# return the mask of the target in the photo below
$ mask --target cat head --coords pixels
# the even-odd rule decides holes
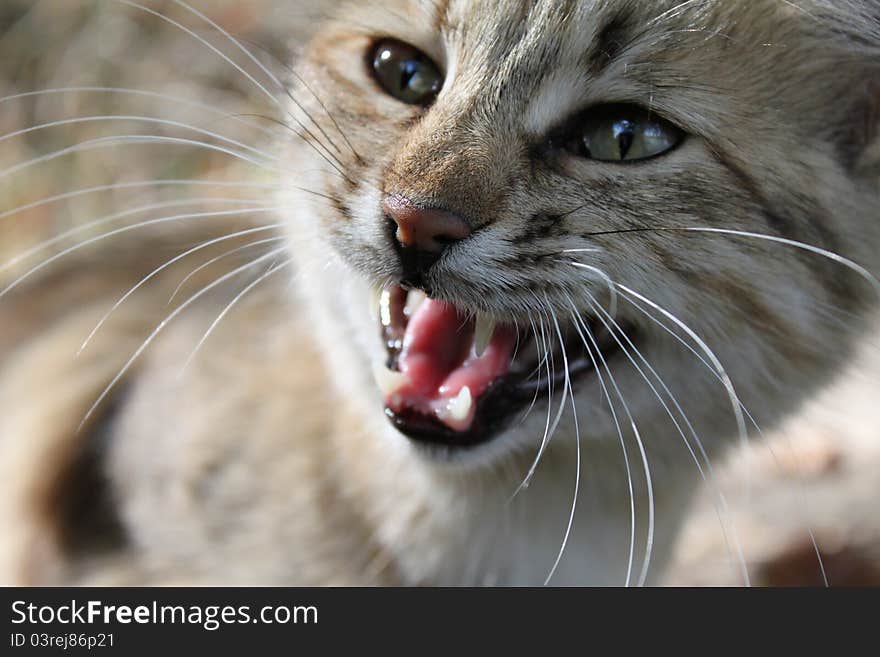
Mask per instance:
[[[842,363],[876,292],[853,263],[880,265],[878,110],[880,99],[880,10],[876,3],[766,0],[745,3],[614,0],[397,1],[337,6],[313,33],[296,61],[288,123],[302,138],[288,148],[292,187],[291,243],[303,270],[304,291],[316,307],[316,330],[343,394],[395,429],[391,439],[455,457],[505,454],[544,442],[552,433],[615,441],[621,430],[684,435],[687,426],[711,446],[736,435],[749,416],[764,428],[798,404]]]

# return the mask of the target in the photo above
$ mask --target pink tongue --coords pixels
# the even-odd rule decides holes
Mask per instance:
[[[474,349],[474,323],[459,314],[453,305],[427,298],[410,320],[406,330],[399,362],[400,371],[405,375],[403,384],[386,399],[386,404],[396,413],[408,409],[434,416],[455,431],[467,431],[473,422],[476,401],[495,380],[508,372],[516,342],[516,331],[512,327],[498,326],[483,354],[477,358]],[[458,403],[458,413],[449,413],[450,402],[457,398],[466,386],[473,401],[465,414],[460,411],[466,404]]]

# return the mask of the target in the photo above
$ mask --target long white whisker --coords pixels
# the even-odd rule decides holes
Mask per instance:
[[[285,189],[283,185],[263,183],[234,182],[190,179],[154,179],[156,180],[123,182],[78,189],[47,197],[4,211],[0,213],[0,220],[53,203],[101,192],[143,188],[170,186],[192,186],[272,190],[279,191]]]
[[[609,312],[611,316],[617,316],[618,312],[618,295],[617,290],[613,282],[607,274],[599,268],[578,262],[563,261],[561,262],[575,266],[576,268],[592,272],[599,276],[605,283],[608,287],[610,300],[609,303]],[[568,250],[562,252],[567,253],[584,250],[579,249],[575,250]]]
[[[538,364],[536,367],[536,372],[540,373],[542,355],[537,338],[538,333],[533,316],[528,312],[528,318],[532,333],[535,338],[536,355],[538,360]],[[540,389],[535,385],[535,393],[532,400],[523,415],[523,420],[525,420],[533,409],[540,395]]]
[[[653,484],[646,450],[638,428],[634,420],[630,418],[631,426],[640,454],[646,479],[646,484],[649,504],[648,523],[649,521],[646,542],[645,554],[638,584],[639,587],[644,587],[646,584],[653,551],[653,547],[655,534],[655,505]]]
[[[299,119],[288,112],[277,96],[273,94],[262,84],[224,53],[196,33],[177,21],[159,12],[129,0],[112,0],[137,9],[154,16],[174,26],[188,34],[216,54],[242,74],[286,114],[292,118],[314,141],[307,139],[301,135],[302,141],[311,147],[345,178],[346,176],[340,167],[343,163],[316,137],[311,132]],[[318,149],[319,144],[324,152]]]
[[[199,273],[217,262],[230,256],[251,248],[271,243],[275,243],[287,239],[286,237],[273,237],[252,242],[226,251],[217,256],[213,257],[200,265],[184,277],[176,287],[169,298],[168,302],[169,306],[177,296],[186,283]]]
[[[127,217],[147,212],[191,205],[214,204],[225,204],[251,206],[260,202],[247,199],[240,199],[225,197],[196,197],[188,199],[180,199],[149,204],[138,206],[122,211],[103,216],[60,233],[20,253],[5,263],[0,268],[0,272],[7,271],[32,256],[64,241],[68,238],[81,233],[86,233],[100,226],[116,222]]]
[[[627,298],[626,300],[655,324],[670,335],[699,360],[707,370],[723,384],[723,380],[721,376],[709,362],[692,346],[663,322],[634,300]],[[745,406],[740,402],[742,410],[746,418],[754,428],[758,435],[769,451],[775,463],[779,466],[780,461],[772,445],[767,441],[764,433],[757,421]],[[813,531],[809,526],[807,529],[826,589],[830,584],[819,547]]]
[[[683,228],[660,228],[656,230],[676,230],[690,232],[715,233],[764,240],[779,243],[817,254],[833,261],[857,273],[873,286],[879,297],[880,295],[880,281],[866,268],[851,260],[831,251],[806,243],[786,238],[759,233],[722,228],[696,227],[685,227]]]
[[[536,331],[536,348],[539,354],[538,376],[540,377],[540,369],[542,361],[546,371],[548,384],[547,389],[547,401],[548,407],[544,431],[541,444],[532,467],[533,469],[542,457],[544,447],[549,438],[551,430],[552,404],[552,388],[551,383],[552,379],[550,369],[550,348],[548,345],[543,321],[539,318],[538,325],[540,332],[540,336]],[[515,498],[519,492],[528,486],[528,477],[526,477],[517,488],[511,497],[511,499]]]
[[[275,136],[275,132],[258,122],[250,120],[231,114],[216,107],[190,99],[148,90],[122,87],[106,86],[72,86],[44,89],[19,93],[0,98],[0,104],[7,102],[36,96],[75,93],[103,93],[138,96],[146,97],[173,103],[197,109],[241,124],[270,136]]]
[[[270,101],[284,111],[283,105],[275,94],[271,93],[267,88],[249,73],[228,56],[212,44],[192,30],[181,23],[166,15],[158,11],[132,1],[133,0],[112,0],[121,4],[137,9],[155,17],[179,29],[213,52],[225,62],[232,66],[232,67],[260,90]]]
[[[546,367],[548,379],[548,416],[544,434],[538,452],[529,469],[524,479],[514,492],[512,497],[516,497],[523,489],[529,486],[534,476],[552,437],[561,419],[565,406],[566,400],[564,396],[551,425],[550,419],[552,412],[552,390],[555,371],[551,355],[552,343],[548,340],[544,341],[544,334],[543,321],[541,324],[542,341],[544,342],[547,363]]]
[[[255,207],[224,211],[193,213],[174,215],[151,220],[113,230],[77,244],[64,250],[35,266],[17,278],[0,291],[0,299],[30,276],[62,258],[74,252],[93,244],[117,235],[147,226],[188,219],[203,218],[211,218],[223,216],[230,216],[268,212],[278,212],[278,207]]]
[[[314,98],[342,138],[348,147],[358,160],[363,159],[351,142],[348,137],[332,114],[328,109],[323,101],[312,88],[305,79],[292,68],[287,66],[287,69],[303,86]],[[285,84],[285,91],[287,89]]]
[[[84,416],[78,427],[77,432],[81,431],[96,410],[116,385],[128,371],[134,363],[168,324],[187,308],[208,292],[242,272],[285,251],[286,247],[281,247],[262,256],[225,274],[190,297],[165,318],[150,334],[126,362],[117,374],[105,388]]]
[[[637,425],[601,350],[588,325],[581,318],[581,325],[595,350],[598,357],[601,361],[629,420],[639,451],[645,476],[648,499],[648,528],[645,547],[645,551],[638,586],[643,587],[646,583],[652,556],[655,530],[655,505],[651,470],[642,438]],[[594,309],[597,304],[590,294],[592,300],[591,305]],[[612,331],[603,320],[606,329],[613,335]]]
[[[573,301],[569,298],[570,303],[574,311],[576,321],[575,328],[586,346],[595,370],[601,375],[601,371],[597,366],[592,354],[594,350],[611,383],[629,421],[640,453],[646,484],[648,499],[648,524],[644,555],[641,572],[637,585],[641,588],[645,585],[652,557],[655,527],[655,507],[651,469],[640,433],[628,405],[606,360],[590,328],[577,311]],[[633,518],[631,524],[631,545],[634,545],[634,494],[628,456],[620,429],[618,424],[619,437],[624,450],[625,462],[628,472]],[[614,415],[614,408],[609,396],[608,401]],[[631,572],[628,568],[628,583]],[[592,348],[586,343],[587,338]]]
[[[130,288],[108,311],[100,320],[81,345],[76,354],[78,356],[83,352],[94,337],[115,311],[130,297],[139,289],[163,271],[177,262],[192,254],[221,242],[247,235],[283,227],[283,224],[274,224],[240,231],[206,241],[178,255],[156,268]]]
[[[236,159],[266,170],[274,172],[289,173],[282,169],[258,160],[238,151],[207,142],[177,137],[170,137],[154,135],[138,135],[133,134],[108,136],[89,139],[53,152],[35,157],[0,171],[0,180],[33,166],[51,161],[70,154],[112,146],[135,144],[149,144],[154,143],[173,144],[197,147],[229,155]]]
[[[635,499],[632,471],[626,446],[617,413],[600,368],[594,356],[593,351],[581,329],[582,321],[573,300],[570,296],[566,295],[572,311],[573,324],[586,350],[598,379],[604,397],[607,401],[618,436],[624,459],[630,504],[630,537],[625,586],[630,587],[634,560],[636,520]],[[607,372],[607,364],[602,358]]]
[[[220,313],[212,323],[197,344],[186,360],[181,370],[180,375],[182,376],[196,355],[217,327],[235,305],[247,294],[257,286],[278,271],[289,265],[294,261],[291,258],[283,262],[272,266],[264,273],[238,293]]]
[[[717,485],[713,467],[698,435],[675,397],[662,379],[632,343],[626,334],[613,319],[609,317],[590,293],[586,292],[590,299],[591,307],[624,354],[647,384],[676,428],[695,464],[702,479],[715,493],[713,501],[718,515],[724,539],[733,560],[733,553],[727,535],[727,525],[724,521],[724,515],[729,515],[729,508],[723,493]],[[708,476],[678,420],[660,393],[631,355],[607,321],[605,317],[620,331],[621,335],[653,374],[672,402],[696,442],[697,448],[705,460],[709,472]],[[750,581],[745,560],[743,556],[735,525],[731,524],[731,531],[737,555],[736,562],[740,564],[744,582],[747,587]]]
[[[189,130],[198,134],[210,137],[250,152],[269,161],[278,161],[278,157],[216,132],[198,127],[184,122],[141,115],[120,115],[97,115],[56,120],[31,126],[0,135],[0,142],[39,131],[69,125],[118,121],[128,121],[165,126]]]
[[[617,287],[625,292],[639,299],[651,307],[660,312],[687,333],[706,355],[721,376],[733,408],[739,434],[744,445],[748,443],[748,434],[742,410],[742,405],[731,381],[719,359],[703,340],[693,330],[677,317],[657,304],[622,284],[616,283]]]
[[[233,44],[259,68],[309,119],[329,144],[338,152],[341,152],[339,148],[322,127],[306,110],[301,104],[290,92],[286,85],[283,84],[274,73],[273,73],[238,40],[221,26],[207,16],[181,0],[173,0],[177,4],[181,6],[213,27],[229,40]]]
[[[549,584],[561,561],[571,533],[575,517],[579,492],[581,472],[581,450],[580,435],[574,394],[571,385],[567,354],[564,348],[564,341],[557,317],[551,308],[550,313],[554,324],[555,330],[560,342],[565,371],[564,375],[563,402],[567,393],[570,398],[574,419],[576,443],[576,476],[573,496],[568,521],[562,542],[555,561],[544,582],[545,586]]]

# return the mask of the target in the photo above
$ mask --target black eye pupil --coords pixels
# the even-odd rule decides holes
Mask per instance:
[[[418,61],[414,60],[409,60],[402,63],[402,72],[400,85],[401,89],[405,89],[409,87],[413,78],[418,72],[420,65]]]
[[[615,123],[613,127],[614,136],[617,140],[619,148],[619,156],[621,160],[625,159],[631,148],[635,138],[635,126],[630,120],[622,120]]]
[[[426,105],[432,101],[442,85],[442,76],[436,65],[424,54],[413,47],[398,41],[385,40],[376,47],[370,64],[373,76],[388,94],[406,103]]]

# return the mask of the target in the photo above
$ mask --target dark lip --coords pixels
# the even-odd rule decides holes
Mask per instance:
[[[515,390],[503,379],[499,379],[477,400],[475,419],[469,430],[464,432],[453,431],[433,417],[409,410],[397,413],[385,406],[385,413],[392,425],[401,433],[415,442],[435,448],[452,449],[468,449],[489,442],[501,431],[508,426],[520,407],[519,403],[512,401],[510,395]]]
[[[391,424],[401,433],[415,442],[432,449],[453,450],[471,449],[489,443],[515,421],[525,419],[524,409],[531,407],[541,395],[552,395],[565,386],[565,374],[560,350],[555,350],[550,378],[546,372],[546,365],[542,364],[531,372],[512,373],[498,379],[476,400],[475,418],[469,430],[462,432],[452,430],[435,418],[412,410],[396,412],[386,406],[384,412]],[[580,343],[580,348],[569,339],[565,343],[570,384],[574,386],[594,373],[593,362]],[[591,327],[605,362],[621,350],[616,341],[604,328]],[[393,337],[386,328],[382,333],[388,355],[389,369],[396,370],[400,347],[399,337]],[[521,341],[529,341],[530,331],[521,328]],[[634,333],[629,326],[623,326],[630,340],[634,339]],[[394,293],[406,295],[407,289],[399,288]]]

